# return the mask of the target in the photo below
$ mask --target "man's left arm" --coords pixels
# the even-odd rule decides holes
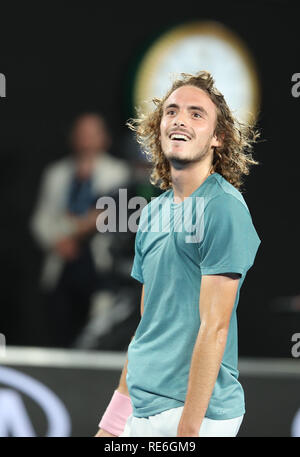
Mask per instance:
[[[222,274],[222,275],[202,275],[199,304],[200,316],[201,323],[192,355],[187,392],[185,403],[177,431],[177,437],[198,437],[200,428],[208,406],[215,384],[218,375],[226,344],[229,325],[234,305],[239,283],[239,275]]]

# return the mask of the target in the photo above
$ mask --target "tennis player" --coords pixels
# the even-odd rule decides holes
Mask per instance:
[[[154,166],[150,181],[165,191],[143,208],[135,241],[135,257],[131,275],[142,284],[141,303],[141,320],[128,348],[128,355],[119,384],[99,424],[100,429],[95,436],[146,437],[203,437],[236,437],[245,413],[244,391],[238,379],[238,355],[237,312],[240,290],[248,270],[253,265],[260,241],[253,224],[250,213],[241,191],[244,175],[248,175],[251,166],[258,163],[252,156],[253,145],[259,136],[253,125],[242,123],[235,119],[222,95],[215,87],[213,78],[208,72],[203,71],[195,75],[182,74],[162,99],[155,99],[155,110],[128,123]]]

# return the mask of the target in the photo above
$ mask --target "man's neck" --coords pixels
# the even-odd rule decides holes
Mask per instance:
[[[197,164],[191,164],[181,169],[175,169],[171,164],[171,169],[172,185],[174,193],[174,199],[177,203],[184,200],[184,198],[189,197],[196,189],[202,185],[202,184],[213,171],[211,165],[207,165],[202,163],[201,165]]]

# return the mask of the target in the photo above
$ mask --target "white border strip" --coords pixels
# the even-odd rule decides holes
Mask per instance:
[[[6,346],[6,354],[0,357],[0,365],[9,365],[32,366],[49,367],[68,368],[115,369],[119,370],[122,369],[126,360],[127,353],[112,351],[91,351],[67,349],[53,349],[34,347],[22,347]]]
[[[280,358],[276,359],[244,358],[239,358],[239,362],[238,367],[241,376],[272,377],[300,377],[300,361],[297,359]]]
[[[34,347],[24,347],[6,346],[5,355],[0,355],[0,365],[38,366],[43,367],[72,368],[106,369],[117,370],[122,370],[128,353],[113,351],[90,351],[67,349],[53,349]],[[249,358],[240,358],[238,367],[241,376],[253,376],[266,377],[270,376],[283,377],[300,377],[300,360],[296,359],[277,358],[271,359]]]

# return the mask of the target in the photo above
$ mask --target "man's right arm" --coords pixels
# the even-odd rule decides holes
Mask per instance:
[[[126,358],[126,361],[124,365],[120,379],[118,388],[116,390],[122,394],[126,395],[130,397],[127,386],[126,380],[127,372],[128,358]],[[100,428],[95,436],[96,437],[112,437],[116,436]],[[141,316],[142,317],[144,310],[144,286],[143,284],[142,290],[140,306]],[[134,334],[131,338],[131,341],[134,337]]]

